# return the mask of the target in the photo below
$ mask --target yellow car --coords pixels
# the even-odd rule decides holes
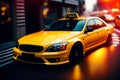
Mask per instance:
[[[81,17],[77,14],[67,14],[65,17],[54,22],[47,26],[44,30],[34,33],[27,35],[18,40],[17,45],[14,47],[13,52],[14,50],[14,54],[13,58],[16,60],[23,61],[23,62],[39,64],[54,65],[62,64],[67,63],[77,63],[83,56],[88,51],[102,44],[107,43],[111,40],[111,36],[113,32],[113,26],[108,24],[99,18],[97,17]]]

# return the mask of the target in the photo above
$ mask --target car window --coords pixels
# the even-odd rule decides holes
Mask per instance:
[[[98,19],[94,19],[95,21],[95,25],[96,27],[94,28],[98,29],[102,27],[105,27],[106,26],[104,22]]]
[[[78,21],[78,24],[77,22],[75,29],[74,27],[74,31],[81,31],[82,30],[84,26],[86,21],[82,20],[84,21]]]
[[[87,24],[87,28],[93,28],[94,30],[95,23],[93,19],[89,20]]]
[[[94,29],[95,23],[93,19],[89,20],[86,26],[85,33],[92,32]]]

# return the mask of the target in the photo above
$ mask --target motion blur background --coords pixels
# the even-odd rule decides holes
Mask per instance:
[[[49,24],[53,21],[58,19],[64,17],[67,12],[77,12],[82,16],[96,16],[100,17],[105,15],[103,14],[109,14],[108,17],[110,17],[112,16],[114,20],[114,17],[120,14],[120,1],[118,0],[0,0],[0,38],[1,36],[0,43],[2,43],[12,41],[14,41],[23,36],[27,34],[29,34],[40,30],[45,26]],[[105,16],[106,18],[106,15]]]
[[[119,77],[120,71],[120,20],[120,0],[0,0],[0,80],[30,80],[82,80],[120,80],[120,75]],[[19,38],[27,34],[34,33],[32,32],[40,31],[43,27],[47,25],[53,21],[63,17],[69,12],[76,12],[80,14],[80,16],[95,16],[99,17],[103,19],[108,23],[112,24],[114,27],[114,32],[112,36],[112,41],[110,46],[101,46],[89,52],[85,56],[85,57],[80,63],[73,66],[67,64],[65,65],[51,66],[37,65],[22,63],[17,62],[11,57],[15,54],[13,54],[13,46],[15,45],[15,41]]]

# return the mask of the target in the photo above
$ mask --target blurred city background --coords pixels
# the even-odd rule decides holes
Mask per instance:
[[[0,0],[0,80],[30,80],[120,80],[120,51],[120,0]],[[112,45],[108,46],[101,45],[99,48],[96,48],[85,55],[82,61],[78,64],[72,66],[67,64],[65,65],[51,66],[37,65],[22,63],[18,62],[13,59],[13,46],[15,46],[15,41],[16,41],[21,37],[26,35],[32,33],[42,30],[45,26],[56,20],[65,16],[69,12],[73,13],[77,13],[76,12],[80,14],[80,16],[96,16],[101,18],[107,22],[108,23],[113,25],[114,27],[114,32],[112,36]]]
[[[29,34],[40,30],[45,26],[49,24],[53,21],[58,19],[64,17],[67,12],[77,12],[82,16],[97,16],[103,18],[104,14],[109,14],[105,16],[111,17],[112,16],[113,18],[118,15],[120,14],[120,1],[118,0],[0,0],[0,34],[1,40],[0,38],[0,43],[11,41],[14,41],[23,36],[27,34]]]

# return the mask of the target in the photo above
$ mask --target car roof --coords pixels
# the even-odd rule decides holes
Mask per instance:
[[[68,18],[65,17],[57,20],[84,20],[87,19],[85,20],[94,19],[94,18],[101,19],[98,17],[92,17],[94,16],[89,17],[79,16],[81,17],[71,19],[69,18]]]

